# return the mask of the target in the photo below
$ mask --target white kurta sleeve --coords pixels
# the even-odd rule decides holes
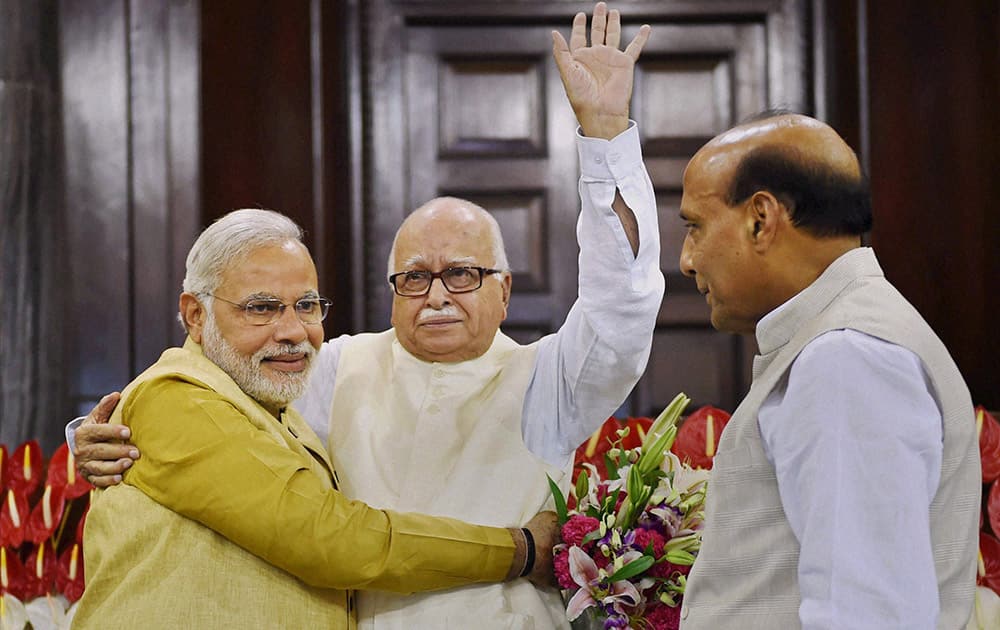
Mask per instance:
[[[826,333],[807,345],[792,365],[786,379],[771,393],[759,411],[758,422],[768,458],[775,467],[783,509],[801,547],[798,572],[801,599],[800,614],[803,629],[914,630],[936,628],[939,603],[930,534],[929,509],[939,482],[943,447],[942,418],[919,359],[911,351],[850,329]]]
[[[330,427],[330,415],[337,370],[343,345],[350,339],[350,335],[342,335],[334,339],[324,342],[317,355],[307,387],[302,396],[293,402],[293,406],[302,416],[325,445],[327,444]]]
[[[610,141],[577,136],[581,173],[579,188],[582,209],[576,226],[579,245],[579,296],[559,331],[539,341],[535,369],[525,400],[522,427],[525,442],[530,451],[553,465],[563,466],[568,456],[622,404],[644,370],[649,355],[656,318],[664,292],[664,278],[659,266],[659,232],[653,187],[643,164],[637,126],[633,122],[629,129]],[[637,218],[640,248],[635,256],[612,204],[617,190]]]

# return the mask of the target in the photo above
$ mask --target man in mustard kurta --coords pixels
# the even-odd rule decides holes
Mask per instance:
[[[323,336],[321,322],[330,304],[317,294],[316,272],[296,225],[284,216],[260,209],[233,212],[206,229],[190,251],[179,312],[189,335],[183,348],[172,348],[126,388],[113,417],[131,428],[132,440],[145,454],[124,476],[124,484],[102,491],[93,501],[85,529],[86,588],[73,625],[80,628],[168,627],[173,628],[243,627],[354,628],[352,588],[413,592],[508,579],[535,569],[531,577],[543,580],[543,561],[532,567],[523,531],[469,525],[455,520],[377,510],[339,494],[335,474],[321,441],[288,403],[300,395]],[[541,555],[552,546],[551,515],[541,515],[530,525]]]

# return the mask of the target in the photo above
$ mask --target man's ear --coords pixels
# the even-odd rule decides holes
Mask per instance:
[[[204,306],[193,293],[184,292],[180,295],[179,302],[179,311],[185,327],[192,340],[200,344],[205,320],[207,315]]]
[[[512,282],[512,276],[510,272],[504,272],[501,279],[502,289],[502,299],[504,310],[503,320],[506,320],[507,310],[510,301]]]
[[[769,191],[757,191],[751,197],[747,206],[747,227],[754,247],[757,251],[762,252],[770,248],[774,242],[777,235],[780,222],[787,216],[787,207]]]

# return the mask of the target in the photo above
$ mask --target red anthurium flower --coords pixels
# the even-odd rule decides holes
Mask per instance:
[[[64,488],[65,499],[69,501],[85,494],[93,488],[77,471],[74,457],[64,442],[56,451],[49,463],[47,481],[51,486]]]
[[[67,599],[71,603],[76,602],[82,596],[84,589],[84,572],[82,548],[79,543],[74,543],[65,550],[58,560],[56,575],[56,587]]]
[[[27,499],[13,489],[8,489],[4,498],[3,504],[0,508],[0,545],[12,548],[17,548],[23,543],[26,524],[30,514]]]
[[[588,440],[577,449],[575,457],[574,480],[578,477],[584,463],[592,464],[605,475],[604,455],[611,448],[611,444],[618,439],[617,432],[626,427],[630,430],[628,434],[622,441],[621,448],[626,449],[636,448],[641,445],[643,439],[652,423],[652,419],[643,417],[630,417],[623,421],[611,416]]]
[[[1000,532],[1000,484],[994,481],[990,486],[987,492],[986,499],[986,518],[994,535]]]
[[[989,483],[1000,477],[1000,424],[983,406],[977,406],[975,410],[982,466],[982,475],[983,483]]]
[[[703,406],[689,416],[680,424],[676,439],[671,449],[682,462],[686,461],[693,467],[711,469],[719,438],[730,418],[730,414],[720,409],[709,406]]]
[[[24,568],[20,561],[16,552],[3,546],[0,546],[0,596],[4,593],[9,593],[18,599],[24,600],[25,581]]]
[[[46,484],[45,490],[41,498],[35,506],[28,520],[25,532],[25,539],[35,544],[39,544],[51,537],[61,522],[65,505],[63,490]]]
[[[994,537],[986,533],[980,532],[979,554],[980,560],[977,575],[977,584],[989,587],[995,591],[1000,593],[1000,542]]]
[[[57,568],[57,560],[55,552],[47,541],[37,547],[29,556],[24,565],[25,583],[25,601],[51,593],[54,587]]]
[[[29,496],[40,484],[45,472],[42,467],[42,454],[40,446],[37,441],[31,440],[19,446],[7,459],[5,466],[7,470],[7,477],[6,486],[19,492],[25,496]]]

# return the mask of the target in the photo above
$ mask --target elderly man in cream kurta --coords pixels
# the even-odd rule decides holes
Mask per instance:
[[[329,451],[342,475],[344,493],[380,507],[428,512],[493,525],[521,523],[548,503],[547,476],[568,483],[574,449],[620,405],[644,369],[663,289],[655,208],[650,182],[641,161],[637,130],[627,119],[628,92],[597,93],[606,100],[590,101],[583,83],[618,63],[616,72],[627,75],[630,90],[632,65],[648,33],[645,27],[625,52],[617,51],[618,16],[612,13],[606,25],[602,6],[594,13],[594,47],[583,47],[585,17],[577,16],[570,47],[557,35],[556,58],[582,127],[579,137],[582,209],[577,230],[581,250],[579,298],[559,332],[524,347],[497,331],[506,313],[511,281],[498,227],[486,211],[458,198],[435,199],[411,214],[398,231],[388,269],[394,296],[391,331],[339,338],[325,344],[307,394],[295,404],[319,433],[329,432]],[[364,628],[540,628],[569,627],[557,591],[537,589],[523,580],[503,585],[461,588],[428,596],[371,592],[359,594],[359,625]],[[601,107],[616,109],[611,121],[596,114]]]
[[[344,337],[327,342],[320,350],[310,386],[295,405],[328,446],[345,494],[378,507],[456,517],[481,524],[511,526],[524,522],[550,501],[546,474],[566,486],[575,448],[620,406],[645,368],[664,285],[659,266],[659,237],[653,189],[642,162],[637,128],[628,118],[634,64],[650,32],[646,25],[624,51],[620,51],[620,17],[601,3],[594,10],[590,47],[586,42],[586,15],[577,14],[569,44],[554,32],[554,55],[580,126],[577,141],[580,158],[579,297],[559,331],[525,347],[498,332],[510,298],[511,278],[498,225],[485,210],[458,198],[433,199],[409,216],[398,232],[389,261],[390,284],[395,293],[390,331]],[[557,592],[516,580],[504,585],[464,588],[427,596],[404,596],[371,592],[358,595],[361,628],[443,628],[520,629],[569,627]],[[99,475],[98,483],[113,482],[113,467],[81,467]]]

